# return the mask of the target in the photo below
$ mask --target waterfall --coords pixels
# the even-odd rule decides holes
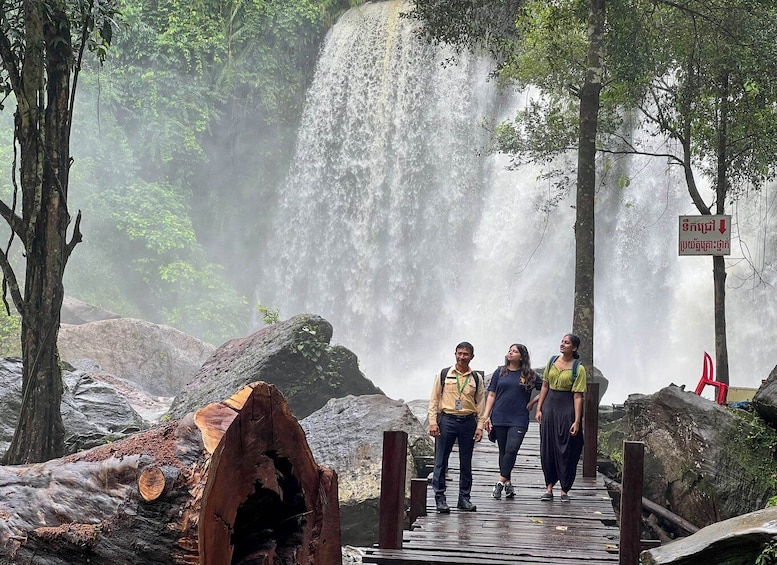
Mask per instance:
[[[330,31],[321,52],[298,137],[294,162],[272,213],[273,230],[261,256],[266,271],[257,286],[256,299],[286,317],[305,312],[319,314],[334,324],[334,341],[354,351],[365,374],[392,398],[427,398],[435,372],[454,362],[454,346],[465,339],[475,344],[474,368],[494,371],[512,342],[526,343],[536,368],[557,352],[561,336],[571,330],[574,287],[574,177],[569,192],[550,213],[542,210],[555,191],[533,166],[507,169],[508,158],[487,153],[488,133],[482,124],[508,117],[525,101],[526,93],[500,93],[488,76],[493,67],[489,59],[424,44],[417,37],[412,22],[399,16],[408,6],[399,0],[362,5],[347,11]],[[601,183],[597,199],[595,364],[611,382],[604,402],[622,402],[630,392],[651,393],[672,382],[693,389],[701,373],[703,351],[714,352],[712,261],[710,257],[677,257],[677,215],[696,213],[680,177],[657,160],[631,158],[623,164],[633,182],[623,188],[612,178]],[[774,286],[736,283],[735,270],[744,266],[732,256],[728,281],[728,332],[731,386],[758,386],[777,362],[773,338],[765,339],[777,319]],[[777,281],[766,221],[775,214],[771,188],[751,199],[733,219],[738,229],[749,229],[750,252],[772,285]]]

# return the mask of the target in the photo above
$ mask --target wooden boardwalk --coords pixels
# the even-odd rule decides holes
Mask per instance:
[[[407,564],[490,565],[539,564],[613,564],[619,561],[618,550],[619,532],[614,511],[601,474],[595,478],[583,478],[581,465],[568,503],[559,502],[560,492],[557,485],[553,503],[538,500],[544,489],[539,456],[539,426],[532,422],[517,459],[511,480],[516,487],[516,496],[512,499],[495,500],[491,496],[491,490],[498,476],[497,446],[486,439],[476,445],[473,460],[473,485],[471,501],[478,506],[476,512],[456,511],[458,483],[458,453],[455,448],[451,456],[447,496],[451,514],[438,514],[435,509],[434,494],[430,483],[427,490],[427,516],[417,518],[412,530],[403,532],[403,548],[394,550],[367,548],[363,560],[364,565]]]

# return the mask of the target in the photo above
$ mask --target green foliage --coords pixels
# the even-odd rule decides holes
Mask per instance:
[[[754,565],[777,565],[777,541],[773,541],[768,543],[767,543],[761,552],[755,560]]]
[[[662,4],[649,12],[653,19],[644,19],[646,58],[651,65],[646,67],[645,100],[641,107],[660,132],[679,142],[688,154],[676,157],[679,164],[687,159],[719,188],[718,211],[723,209],[722,195],[734,199],[745,190],[758,187],[773,177],[775,160],[773,148],[777,137],[777,114],[774,110],[777,92],[773,69],[777,61],[772,32],[777,21],[777,3],[740,1],[723,5],[693,3],[684,9]]]
[[[279,320],[279,313],[277,309],[272,309],[269,307],[258,303],[257,308],[257,312],[260,313],[265,324],[270,325],[277,323]]]
[[[331,386],[337,386],[341,379],[340,377],[339,368],[333,365],[329,354],[331,349],[328,343],[322,340],[319,328],[312,323],[303,324],[295,340],[296,345],[292,348],[292,352],[299,354],[314,366],[314,371],[313,378],[325,382]]]
[[[296,345],[296,350],[307,360],[314,364],[318,374],[323,374],[324,370],[322,365],[324,357],[324,354],[328,347],[327,343],[320,340],[317,328],[309,324],[304,324],[301,329],[301,334]]]
[[[598,454],[610,460],[614,465],[616,474],[620,477],[623,467],[623,443],[626,438],[623,432],[620,430],[617,422],[600,426],[598,433]]]
[[[431,42],[448,44],[460,49],[485,49],[498,61],[503,61],[511,53],[516,35],[514,23],[516,14],[523,3],[523,0],[416,0],[413,4],[413,8],[407,16],[421,22],[420,35]]]
[[[106,27],[104,18],[89,39],[91,45],[111,44],[111,56],[104,66],[91,58],[84,60],[72,131],[71,208],[83,210],[83,242],[72,255],[65,277],[66,293],[119,314],[170,324],[215,344],[246,331],[251,313],[246,300],[260,265],[250,260],[256,243],[270,227],[262,220],[264,208],[272,206],[274,190],[286,173],[304,100],[322,40],[329,27],[344,10],[359,4],[361,0],[290,0],[283,2],[258,2],[246,0],[140,0],[121,2],[121,21]],[[0,190],[11,195],[12,143],[0,143]],[[12,124],[10,112],[0,117],[0,139],[10,139]],[[3,11],[0,20],[6,22],[20,14]]]
[[[765,451],[773,455],[777,455],[777,431],[767,425],[757,414],[741,410],[734,411],[739,425],[738,435],[742,436],[750,445],[753,450]]]
[[[10,316],[3,310],[0,314],[0,357],[21,357],[21,320],[14,312]]]
[[[736,418],[736,425],[725,441],[732,446],[730,453],[742,466],[748,470],[748,474],[753,477],[758,477],[760,481],[768,486],[770,492],[777,492],[777,471],[775,471],[774,462],[777,455],[777,431],[767,425],[757,414],[742,410],[732,410]]]
[[[168,186],[142,183],[134,183],[124,188],[123,193],[115,193],[109,196],[109,207],[112,211],[112,216],[118,230],[124,232],[130,242],[141,242],[147,251],[156,255],[162,255],[168,252],[187,248],[196,241],[194,230],[185,204],[180,193]]]
[[[216,344],[245,331],[251,314],[244,296],[248,291],[253,265],[246,257],[266,226],[255,221],[260,203],[270,201],[274,185],[283,176],[321,38],[335,16],[355,3],[348,0],[269,2],[204,0],[160,2],[147,0],[122,3],[122,24],[113,31],[112,57],[107,66],[87,65],[81,81],[81,101],[74,124],[74,164],[71,175],[73,203],[84,210],[84,243],[73,257],[65,286],[70,294],[123,315],[130,315],[169,324]]]
[[[113,217],[115,228],[122,234],[131,259],[128,263],[129,270],[137,274],[145,284],[145,297],[138,296],[137,289],[127,288],[127,294],[134,294],[136,301],[145,301],[149,308],[156,304],[163,321],[216,344],[241,333],[247,322],[247,301],[236,293],[224,279],[223,267],[207,260],[204,252],[198,243],[188,210],[180,193],[171,187],[152,184],[135,183],[125,188],[124,192],[110,195],[106,200]]]

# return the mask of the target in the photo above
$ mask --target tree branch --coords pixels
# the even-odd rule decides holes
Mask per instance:
[[[675,164],[682,165],[683,161],[676,155],[669,153],[657,153],[639,150],[635,148],[631,148],[626,150],[615,150],[603,149],[600,148],[597,152],[601,153],[617,155],[632,155],[654,157],[662,157]]]
[[[0,58],[2,61],[2,65],[6,70],[8,74],[12,88],[15,93],[19,93],[21,89],[21,76],[19,70],[18,62],[15,56],[11,45],[6,34],[0,34]],[[20,99],[24,98],[17,96],[17,103],[23,103]]]
[[[4,201],[0,200],[0,215],[8,224],[11,228],[13,232],[23,240],[24,229],[23,228],[23,221]]]
[[[24,320],[25,312],[23,298],[21,294],[16,275],[8,259],[6,252],[0,250],[0,267],[3,273],[2,292],[2,300],[8,315],[10,315],[10,308],[7,299],[7,291],[9,291],[15,307],[17,311]]]
[[[72,236],[70,242],[66,245],[65,256],[65,263],[68,260],[73,250],[78,243],[82,242],[82,234],[80,231],[80,225],[82,216],[81,211],[79,208],[77,215]]]

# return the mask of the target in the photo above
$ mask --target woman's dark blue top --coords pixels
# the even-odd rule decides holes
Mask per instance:
[[[518,427],[524,430],[528,429],[529,419],[529,413],[526,407],[530,400],[531,390],[527,390],[521,379],[520,371],[508,370],[504,375],[500,375],[502,367],[498,367],[492,376],[488,390],[495,393],[495,401],[490,416],[492,425]],[[535,373],[533,389],[539,390],[542,385],[542,378]]]

